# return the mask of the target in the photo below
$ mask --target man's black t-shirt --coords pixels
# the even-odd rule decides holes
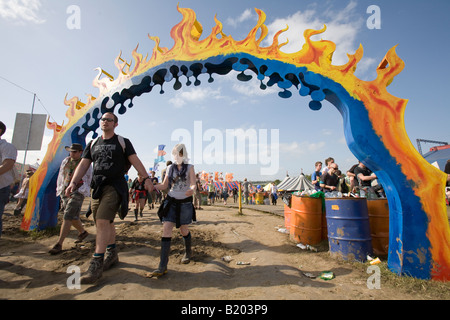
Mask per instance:
[[[348,171],[349,172],[355,174],[355,170],[358,166],[358,164],[356,164],[352,166]]]
[[[151,177],[150,179],[154,185],[158,184],[159,181],[157,177],[152,177],[154,178]]]
[[[91,160],[93,163],[93,176],[102,176],[106,177],[108,181],[114,181],[123,177],[126,172],[127,158],[131,155],[136,154],[133,146],[128,139],[124,138],[125,146],[125,153],[118,139],[118,135],[114,135],[111,139],[104,140],[102,136],[97,140],[91,148],[91,146],[94,140],[90,141],[84,151],[82,157]]]
[[[320,180],[326,185],[328,186],[332,186],[337,187],[338,185],[339,179],[335,174],[331,174],[328,172],[323,175],[322,176]],[[325,190],[328,190],[328,188],[325,188]]]
[[[366,167],[367,168],[362,168],[358,166],[358,167],[355,168],[354,172],[357,178],[359,174],[363,174],[365,176],[370,176],[372,173],[372,171]],[[369,180],[365,181],[361,180],[360,179],[361,186],[365,187],[369,186],[370,188],[372,180]]]

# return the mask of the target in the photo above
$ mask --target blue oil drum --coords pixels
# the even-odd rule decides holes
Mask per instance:
[[[367,200],[366,198],[325,198],[326,215],[330,253],[335,256],[341,257],[342,259],[350,261],[356,260],[362,262],[367,260],[367,255],[372,255],[372,243],[369,218]]]

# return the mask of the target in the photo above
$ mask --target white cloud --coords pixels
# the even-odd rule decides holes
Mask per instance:
[[[235,18],[227,18],[226,23],[231,26],[236,27],[241,23],[248,20],[252,19],[252,17],[255,17],[256,20],[256,13],[252,10],[250,9],[246,9],[239,17]]]
[[[146,126],[148,127],[146,128],[150,128],[157,127],[155,126],[159,123],[156,121],[149,121]]]
[[[40,0],[0,0],[0,17],[4,19],[21,22],[29,22],[39,24],[45,23],[45,20],[38,17],[38,13],[41,6]]]
[[[359,63],[358,64],[357,71],[356,69],[355,75],[362,80],[370,81],[371,80],[376,79],[377,75],[376,71],[377,61],[376,59],[367,57],[363,57]]]
[[[330,9],[321,14],[318,10],[314,9],[303,11],[298,11],[285,18],[280,18],[268,25],[269,33],[264,44],[267,46],[272,43],[274,35],[279,31],[289,26],[289,30],[282,34],[279,39],[280,44],[289,40],[289,43],[281,48],[282,52],[293,53],[300,51],[305,41],[303,34],[306,29],[312,29],[321,30],[325,24],[328,27],[325,33],[312,37],[313,41],[321,39],[333,41],[336,45],[336,50],[333,56],[333,65],[341,65],[348,62],[347,54],[353,54],[360,45],[355,43],[356,36],[359,31],[364,25],[363,19],[357,15],[356,6],[356,1],[351,1],[344,9],[337,11]]]
[[[264,90],[263,91],[260,87],[260,82],[258,81],[253,81],[249,83],[246,83],[246,85],[242,85],[242,83],[235,83],[232,85],[232,89],[238,93],[242,95],[244,95],[248,97],[259,97],[263,96],[276,94],[278,92],[282,90],[277,87],[278,86],[268,87]]]
[[[218,100],[224,98],[221,94],[221,89],[214,90],[207,88],[202,88],[198,87],[188,91],[184,91],[176,94],[175,96],[168,101],[176,108],[181,108],[187,104],[199,104],[205,101],[209,101],[212,99]]]
[[[322,129],[321,133],[326,136],[330,136],[333,135],[333,131],[329,129]]]

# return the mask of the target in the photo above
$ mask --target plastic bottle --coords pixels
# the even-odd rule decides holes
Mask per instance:
[[[360,197],[366,197],[366,193],[365,193],[364,189],[361,188],[360,191]]]

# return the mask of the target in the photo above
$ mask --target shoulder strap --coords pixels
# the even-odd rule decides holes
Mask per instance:
[[[122,136],[118,135],[118,140],[122,148],[124,153],[125,153],[126,146],[124,138]],[[91,151],[92,149],[92,148],[95,144],[100,138],[102,136],[98,136],[97,138],[92,141],[91,146]]]
[[[117,135],[120,146],[121,145],[126,164],[125,165],[125,172],[128,172],[132,165],[127,156],[126,151],[126,145],[124,137]]]
[[[101,136],[99,136],[93,140],[92,141],[90,147],[91,152],[92,152],[92,148],[95,144],[99,140]]]
[[[118,140],[122,148],[124,153],[125,153],[126,146],[124,138],[122,136],[118,135]]]

